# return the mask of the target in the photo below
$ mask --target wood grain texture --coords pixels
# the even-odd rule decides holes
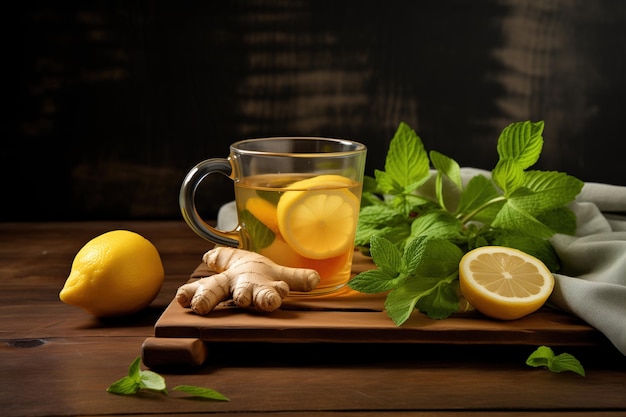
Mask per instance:
[[[251,416],[317,415],[336,416],[476,416],[530,415],[547,416],[589,415],[611,417],[626,414],[626,360],[608,344],[554,347],[557,354],[565,350],[580,359],[588,374],[584,378],[572,373],[554,374],[542,369],[529,368],[523,363],[534,347],[530,345],[379,343],[287,343],[223,341],[210,343],[205,364],[193,370],[180,367],[163,372],[168,387],[184,384],[211,387],[232,399],[227,403],[191,400],[180,392],[161,395],[118,396],[105,392],[107,386],[125,375],[131,362],[142,353],[142,345],[155,334],[155,324],[172,299],[177,287],[188,280],[207,247],[183,222],[81,222],[77,223],[0,223],[0,414],[7,417],[62,415],[100,416],[107,415],[192,415],[200,413]],[[77,308],[61,304],[58,293],[66,277],[75,252],[92,236],[117,228],[134,230],[149,238],[158,248],[165,264],[166,278],[161,294],[147,310],[130,317],[114,320],[97,320]],[[240,318],[249,317],[248,313],[240,312]],[[555,317],[555,329],[561,318]],[[500,324],[494,323],[494,335]]]

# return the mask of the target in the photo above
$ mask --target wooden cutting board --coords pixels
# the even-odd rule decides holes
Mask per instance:
[[[487,318],[476,312],[460,313],[443,320],[434,320],[417,311],[401,326],[396,326],[384,311],[384,295],[361,294],[346,288],[330,295],[312,297],[308,296],[287,297],[279,310],[268,314],[239,308],[224,302],[206,316],[200,316],[172,301],[155,325],[155,335],[143,342],[143,362],[150,367],[177,366],[194,366],[202,364],[206,358],[206,345],[212,342],[360,343],[467,344],[488,344],[574,346],[587,346],[601,344],[604,338],[598,331],[574,316],[546,307],[524,318],[512,321],[499,321]],[[354,274],[374,267],[370,259],[356,253],[353,268]],[[201,264],[191,275],[192,280],[212,273]]]

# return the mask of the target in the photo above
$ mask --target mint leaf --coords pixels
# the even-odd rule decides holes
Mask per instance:
[[[533,234],[541,238],[550,238],[555,232],[545,225],[526,209],[533,207],[528,205],[530,199],[524,200],[522,196],[515,198],[515,197],[508,199],[501,209],[492,223],[492,226],[503,229],[520,230],[528,234]]]
[[[424,204],[429,201],[425,198],[414,193],[415,190],[428,181],[428,177],[424,177],[420,182],[413,183],[403,189],[387,187],[395,187],[399,185],[397,182],[393,181],[387,173],[383,171],[376,171],[376,178],[380,185],[385,188],[387,201],[390,205],[390,206],[399,211],[405,216],[409,216],[416,206]]]
[[[448,240],[442,239],[423,239],[415,246],[419,248],[419,256],[412,255],[418,251],[406,251],[404,257],[407,264],[411,262],[415,263],[412,273],[420,276],[442,278],[458,273],[458,265],[463,254],[460,248]],[[414,256],[419,259],[417,261],[406,259],[409,256]]]
[[[437,200],[442,208],[446,207],[444,196],[444,183],[447,181],[451,182],[456,188],[457,193],[461,191],[463,187],[460,168],[457,162],[447,156],[435,151],[429,153],[431,162],[437,171],[435,189]]]
[[[375,170],[374,173],[376,182],[377,182],[379,190],[384,193],[393,194],[393,195],[401,193],[403,190],[403,188],[399,182],[394,179],[392,175],[384,171],[379,170]]]
[[[585,376],[585,370],[579,361],[572,354],[565,353],[555,356],[555,355],[552,349],[546,346],[540,346],[526,359],[526,364],[533,367],[544,367],[553,372],[558,373],[568,371],[574,372],[582,376]]]
[[[407,243],[402,254],[403,272],[409,275],[415,275],[417,272],[426,255],[426,247],[425,242],[428,238],[425,236],[418,236]]]
[[[349,282],[349,287],[357,291],[364,293],[379,293],[387,291],[398,286],[403,281],[405,277],[399,274],[403,264],[400,251],[388,240],[380,236],[373,236],[370,247],[372,259],[379,269],[368,270],[358,274]]]
[[[178,385],[171,390],[184,392],[192,395],[196,397],[213,400],[226,401],[230,401],[230,399],[225,396],[217,391],[212,389],[189,385]]]
[[[541,213],[536,216],[537,220],[544,224],[556,233],[574,235],[577,227],[577,219],[575,213],[567,207],[558,207]]]
[[[550,371],[558,373],[566,371],[570,371],[578,374],[585,377],[585,371],[583,367],[579,361],[572,355],[567,353],[563,353],[554,357],[547,367]]]
[[[410,222],[404,217],[402,213],[386,204],[377,204],[366,206],[361,208],[357,225],[355,240],[356,246],[368,246],[373,235],[392,236],[393,241],[401,241],[410,235]]]
[[[430,159],[435,169],[437,170],[438,174],[449,179],[458,189],[463,189],[460,167],[456,161],[449,157],[436,151],[432,151],[428,154],[430,155]]]
[[[128,375],[120,379],[112,384],[107,388],[107,392],[123,395],[131,395],[137,393],[141,388],[141,381],[140,366],[141,358],[137,357],[130,365],[128,371]]]
[[[462,223],[466,223],[471,220],[489,224],[495,217],[506,200],[501,196],[490,179],[482,175],[477,175],[469,180],[460,198],[459,204],[456,213]]]
[[[160,375],[152,371],[146,370],[141,370],[140,373],[140,388],[153,391],[160,391],[167,394],[166,384],[164,378]]]
[[[443,319],[447,318],[452,314],[459,311],[459,285],[457,275],[452,275],[439,281],[429,290],[424,292],[418,299],[415,305],[416,310],[428,315],[431,319]]]
[[[545,238],[551,237],[556,231],[565,232],[575,230],[575,218],[569,209],[565,205],[574,200],[582,189],[583,184],[580,180],[565,174],[557,172],[548,172],[528,171],[526,175],[524,186],[511,193],[501,212],[497,215],[493,224],[498,227],[523,230]]]
[[[349,281],[349,287],[356,291],[367,294],[376,294],[388,291],[397,287],[406,277],[398,274],[391,274],[378,269],[372,269],[359,273]]]
[[[535,123],[529,122],[514,123],[506,127],[502,132],[498,140],[497,149],[499,160],[492,173],[492,177],[494,181],[503,191],[506,196],[515,191],[525,181],[525,170],[536,163],[541,153],[543,145],[543,139],[542,135],[544,124],[542,121]]]
[[[540,346],[526,359],[526,364],[533,367],[547,367],[550,361],[554,358],[555,354],[551,348],[546,346]]]
[[[416,205],[423,204],[426,200],[412,193],[430,178],[430,166],[428,156],[419,137],[406,123],[401,122],[391,141],[385,162],[385,171],[375,170],[375,178],[378,184],[378,189],[383,193],[391,196],[391,205],[401,211],[406,217]]]
[[[388,240],[379,236],[372,236],[370,247],[372,257],[376,265],[385,272],[392,274],[392,273],[396,273],[401,269],[402,255],[400,251]]]
[[[433,278],[416,276],[406,280],[400,287],[390,292],[385,301],[385,308],[388,314],[396,325],[402,325],[410,316],[417,306],[419,311],[434,319],[443,319],[458,311],[459,305],[459,300],[455,285],[451,286],[452,276],[447,279]]]
[[[501,161],[513,161],[523,170],[528,168],[535,164],[539,158],[543,147],[543,139],[542,135],[544,128],[544,122],[540,121],[535,123],[528,121],[519,123],[512,123],[503,130],[498,140],[497,151]]]
[[[532,191],[535,197],[533,204],[538,204],[538,211],[564,206],[575,199],[582,189],[584,183],[576,178],[560,172],[552,171],[526,171],[525,180],[523,186]]]
[[[503,191],[505,196],[508,196],[516,190],[523,184],[525,173],[521,165],[512,160],[499,160],[492,172],[492,178],[496,185]]]
[[[129,367],[128,374],[128,376],[138,382],[140,381],[140,375],[141,371],[140,369],[141,359],[140,357],[136,357]]]
[[[275,238],[275,233],[259,220],[248,210],[244,210],[241,214],[240,219],[241,224],[243,225],[248,232],[246,235],[248,238],[252,238],[250,245],[251,250],[257,251],[271,245]]]
[[[406,190],[410,186],[421,183],[423,179],[428,177],[430,173],[430,166],[427,154],[420,138],[406,123],[401,122],[390,144],[385,163],[385,171],[391,181],[396,185],[392,190]]]
[[[132,395],[137,393],[140,389],[140,385],[138,381],[131,377],[127,376],[120,379],[109,386],[106,391],[114,394],[125,395]]]
[[[269,202],[273,205],[276,206],[281,196],[281,193],[277,193],[273,191],[259,190],[257,190],[256,193],[259,197]]]
[[[416,217],[411,226],[411,237],[425,236],[429,238],[446,239],[454,240],[460,237],[463,226],[459,220],[450,213],[444,210],[432,210]]]
[[[415,305],[422,294],[430,289],[435,284],[431,282],[420,281],[414,280],[410,280],[410,282],[390,292],[387,296],[384,304],[386,312],[395,324],[399,326],[408,320],[415,309]]]

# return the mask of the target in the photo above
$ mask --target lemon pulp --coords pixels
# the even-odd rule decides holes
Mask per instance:
[[[546,266],[538,259],[519,250],[506,247],[492,246],[487,246],[475,249],[467,253],[461,260],[459,266],[459,280],[462,293],[470,304],[485,315],[498,319],[509,320],[520,318],[533,312],[543,306],[552,292],[554,285],[554,278]]]
[[[322,175],[296,182],[289,186],[279,200],[277,207],[277,220],[280,233],[290,247],[300,255],[312,259],[323,259],[338,256],[346,252],[353,245],[355,229],[359,211],[359,199],[347,189],[348,185],[355,185],[350,179],[336,175]]]

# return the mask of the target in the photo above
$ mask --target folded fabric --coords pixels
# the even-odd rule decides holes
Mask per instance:
[[[555,288],[549,300],[554,306],[576,315],[601,332],[613,343],[622,354],[626,355],[626,214],[626,187],[612,186],[602,184],[586,183],[578,199],[570,206],[577,216],[577,232],[575,236],[556,234],[550,241],[561,260],[561,270],[555,275]]]
[[[549,239],[561,261],[561,270],[555,274],[555,288],[549,300],[550,305],[579,317],[605,335],[622,354],[626,355],[626,186],[621,186],[586,182],[580,194],[570,207],[577,216],[577,233],[573,236],[558,234]],[[222,206],[218,214],[217,227],[222,230],[233,230],[237,225],[237,217],[234,201]],[[468,167],[461,170],[463,181],[466,182],[475,175],[490,176],[490,172]]]

